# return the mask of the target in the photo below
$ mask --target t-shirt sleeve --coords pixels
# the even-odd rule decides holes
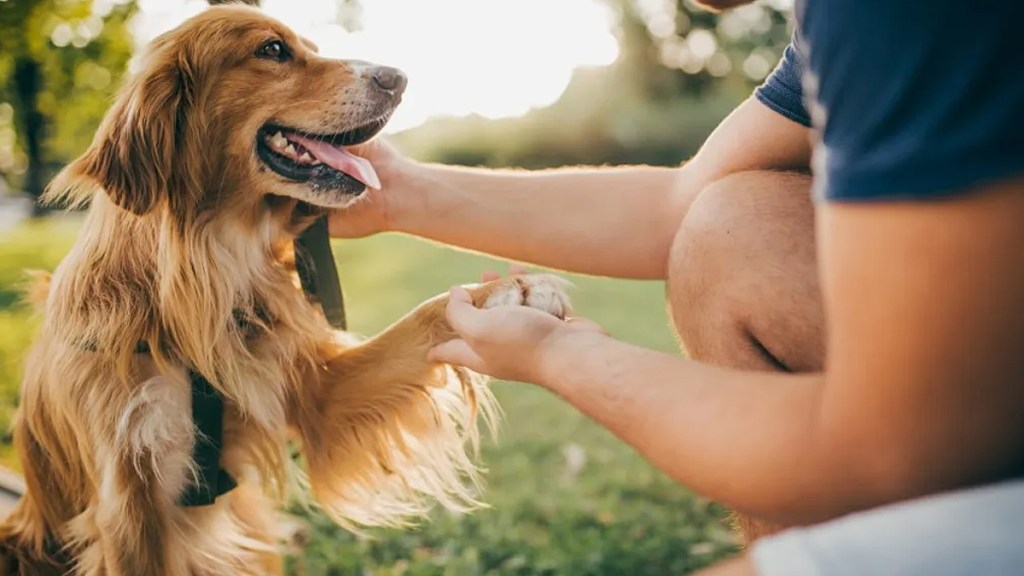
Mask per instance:
[[[816,0],[805,3],[800,23],[801,35],[809,47],[804,88],[819,138],[814,161],[817,193],[834,201],[923,200],[960,193],[990,182],[1024,175],[1024,43],[1020,42],[1020,23],[1024,21],[1024,2],[1001,0],[978,0],[969,6],[957,0]]]
[[[772,110],[793,121],[805,126],[811,126],[811,120],[803,101],[802,78],[803,66],[794,42],[791,42],[786,48],[778,64],[762,85],[755,89],[754,96],[763,104]]]

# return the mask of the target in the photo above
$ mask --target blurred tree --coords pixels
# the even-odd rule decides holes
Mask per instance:
[[[36,198],[41,193],[50,174],[61,162],[81,151],[88,143],[109,102],[109,97],[131,54],[133,45],[125,23],[134,11],[132,0],[0,0],[0,75],[5,80],[0,88],[0,173],[9,179],[15,177],[23,190]]]
[[[603,0],[616,12],[620,54],[615,64],[606,69],[578,71],[567,90],[553,106],[533,111],[520,118],[491,121],[478,118],[435,120],[395,138],[401,146],[416,156],[435,161],[474,165],[540,167],[570,164],[636,163],[674,165],[694,153],[716,124],[770,72],[789,39],[787,16],[793,0],[766,0],[720,14],[706,11],[689,0]]]
[[[746,90],[766,77],[789,40],[788,15],[793,0],[766,0],[723,13],[714,13],[699,7],[691,0],[605,0],[620,14],[619,37],[622,51],[619,64],[632,79],[631,85],[638,87],[655,100],[675,97],[681,94],[700,96],[719,88]]]

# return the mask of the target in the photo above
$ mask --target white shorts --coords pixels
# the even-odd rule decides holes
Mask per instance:
[[[812,527],[788,530],[777,535],[759,540],[752,548],[751,554],[759,576],[1024,576],[1024,479],[1010,482],[923,498],[865,511]]]

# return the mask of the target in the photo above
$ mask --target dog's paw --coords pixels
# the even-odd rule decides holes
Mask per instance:
[[[566,292],[571,285],[567,280],[551,274],[532,274],[506,278],[484,285],[485,288],[491,288],[478,306],[482,308],[523,305],[543,311],[563,319],[572,312],[571,302]]]

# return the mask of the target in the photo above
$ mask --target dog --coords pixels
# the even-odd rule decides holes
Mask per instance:
[[[496,408],[481,376],[426,360],[429,348],[455,336],[445,319],[446,294],[427,301],[381,333],[364,341],[330,327],[319,308],[300,289],[292,240],[318,216],[358,201],[368,186],[379,187],[372,165],[346,149],[375,137],[400,101],[406,78],[396,69],[321,57],[312,43],[252,7],[222,6],[209,9],[151,42],[99,128],[92,145],[57,176],[46,194],[49,200],[89,207],[77,242],[43,288],[43,328],[27,359],[14,435],[28,491],[0,529],[7,573],[104,575],[108,576],[262,574],[281,572],[277,512],[292,485],[300,485],[333,520],[346,527],[402,526],[437,502],[459,510],[475,505],[478,473],[473,460],[479,420],[492,420]],[[182,506],[181,496],[199,477],[192,450],[201,439],[191,415],[190,377],[198,375],[223,397],[222,449],[217,463],[238,485],[204,506]],[[564,318],[570,306],[559,277],[532,274],[468,286],[476,306],[527,305]]]

